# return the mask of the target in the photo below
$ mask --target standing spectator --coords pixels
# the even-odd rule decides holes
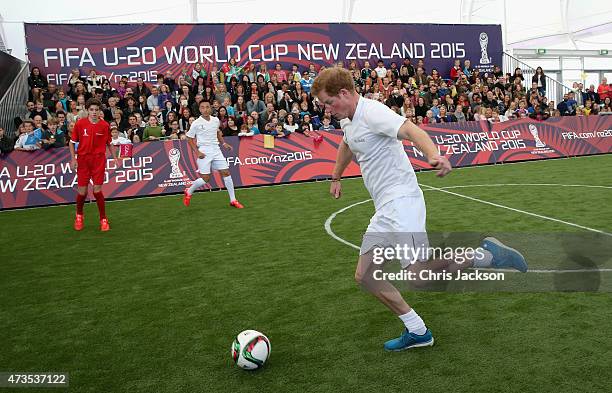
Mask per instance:
[[[471,62],[469,59],[465,59],[464,62],[463,74],[469,79],[472,77],[474,71],[472,67],[471,66]]]
[[[73,68],[67,82],[68,88],[68,92],[67,90],[68,95],[71,95],[76,89],[76,84],[79,82],[83,83],[84,79],[81,77],[80,72],[78,68]]]
[[[176,82],[170,70],[167,70],[163,79],[163,84],[166,85],[169,90],[169,92],[173,92],[178,90],[178,87],[176,86]]]
[[[143,79],[142,77],[138,77],[136,82],[136,86],[133,88],[133,92],[135,96],[139,96],[143,95],[147,96],[150,95],[150,91]]]
[[[317,74],[318,74],[316,70],[315,64],[311,63],[310,62],[308,71],[312,79],[316,78]]]
[[[524,79],[521,68],[517,67],[516,69],[515,67],[514,73],[511,78],[510,81],[510,83],[515,83],[516,78],[517,79],[520,79],[522,85]]]
[[[282,66],[280,63],[276,63],[275,68],[271,73],[276,76],[277,81],[283,83],[281,82],[286,82],[288,79],[286,71],[282,70]]]
[[[173,104],[175,102],[171,92],[169,86],[165,84],[161,84],[159,87],[158,101],[157,104],[160,108],[164,108],[167,101],[169,101]]]
[[[361,69],[360,73],[361,79],[365,81],[365,80],[369,78],[372,71],[369,61],[366,60],[364,63],[364,67]]]
[[[387,73],[387,69],[385,68],[383,60],[378,59],[377,66],[374,71],[376,71],[377,76],[381,78],[383,78],[385,77]]]
[[[13,149],[15,145],[15,141],[10,137],[6,134],[4,128],[0,127],[0,156],[5,155],[11,152]]]
[[[300,85],[302,85],[302,89],[307,93],[310,93],[310,88],[311,88],[314,81],[315,80],[310,77],[310,73],[308,71],[304,71],[302,75],[302,79],[300,81]]]
[[[544,73],[541,67],[537,67],[536,71],[532,78],[532,83],[536,83],[536,86],[541,96],[545,96],[546,94],[546,78]]]
[[[31,70],[30,76],[28,78],[28,84],[31,90],[33,88],[45,89],[48,85],[46,79],[42,74],[39,68],[40,67],[33,67]]]
[[[148,98],[147,100],[147,104],[149,111],[153,110],[155,106],[159,106],[159,91],[157,87],[153,86],[152,88],[151,86],[151,94]]]
[[[89,74],[86,80],[87,87],[87,91],[93,94],[96,88],[102,88],[102,82],[104,78],[102,76],[98,76],[95,70],[96,69],[91,69]]]
[[[597,91],[600,103],[601,102],[603,102],[608,97],[612,98],[612,87],[608,84],[607,79],[606,77],[603,77],[601,83],[598,87]]]

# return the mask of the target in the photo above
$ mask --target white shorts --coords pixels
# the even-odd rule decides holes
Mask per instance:
[[[371,219],[363,239],[360,249],[360,255],[365,254],[378,247],[401,247],[402,251],[399,260],[404,268],[417,261],[426,261],[429,257],[428,247],[429,243],[426,231],[426,207],[422,192],[417,196],[405,196],[390,201],[379,208]]]
[[[200,174],[210,174],[211,170],[222,170],[230,168],[226,159],[218,146],[212,147],[199,147],[199,151],[205,154],[205,157],[201,159],[197,159],[198,170]]]

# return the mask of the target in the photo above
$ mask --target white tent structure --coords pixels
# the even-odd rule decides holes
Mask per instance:
[[[612,2],[601,0],[542,0],[538,1],[512,0],[439,0],[435,2],[416,3],[399,0],[388,0],[380,4],[365,0],[310,0],[306,3],[297,3],[268,0],[149,0],[145,2],[135,1],[107,0],[92,7],[75,7],[74,2],[67,0],[48,1],[44,0],[31,0],[26,4],[19,2],[3,2],[1,13],[6,46],[12,49],[13,55],[24,59],[25,47],[22,22],[67,23],[179,23],[197,22],[201,23],[240,22],[294,22],[299,23],[314,22],[435,23],[470,23],[502,25],[506,50],[539,48],[573,50],[598,50],[612,47]]]

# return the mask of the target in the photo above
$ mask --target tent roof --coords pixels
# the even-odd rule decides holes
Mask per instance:
[[[74,7],[72,0],[58,0],[51,2],[44,0],[30,0],[25,8],[21,2],[7,2],[3,5],[0,38],[16,57],[25,59],[25,42],[22,22],[83,23],[192,23],[192,6],[197,3],[197,23],[250,22],[290,22],[305,23],[310,22],[429,23],[451,23],[501,24],[506,48],[589,49],[612,49],[612,2],[600,0],[544,0],[536,1],[514,0],[442,0],[424,3],[407,3],[403,0],[386,0],[382,5],[366,0],[343,0],[332,2],[325,0],[310,0],[306,3],[266,0],[182,0],[169,2],[165,0],[147,0],[145,9],[142,2],[127,2],[123,0],[105,0],[104,5],[97,6],[84,17],[83,7]]]

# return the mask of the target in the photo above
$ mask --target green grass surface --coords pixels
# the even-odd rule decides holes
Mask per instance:
[[[381,349],[384,341],[401,333],[401,322],[353,282],[357,251],[330,238],[322,225],[332,212],[369,197],[359,178],[343,181],[344,195],[339,201],[328,196],[329,182],[237,190],[245,210],[230,209],[225,192],[195,194],[190,208],[183,208],[180,196],[110,202],[106,207],[113,230],[99,233],[95,203],[86,205],[86,229],[78,234],[71,229],[74,205],[0,213],[2,262],[0,268],[0,371],[69,371],[71,392],[567,392],[610,392],[612,343],[609,327],[612,320],[611,293],[404,293],[407,300],[425,320],[437,340],[433,348],[388,354]],[[612,233],[612,189],[509,186],[448,189],[461,194]],[[550,183],[612,186],[612,155],[461,169],[440,180],[431,173],[418,174],[420,183],[436,187],[502,183]],[[426,191],[429,232],[452,231],[527,233],[587,233],[583,230],[435,191]],[[229,348],[236,333],[248,328],[265,332],[272,342],[272,357],[262,370],[247,373],[234,367]],[[374,208],[367,202],[338,215],[331,226],[336,234],[358,245]],[[612,271],[598,274],[602,283],[611,282]],[[535,259],[531,266],[551,268]]]

